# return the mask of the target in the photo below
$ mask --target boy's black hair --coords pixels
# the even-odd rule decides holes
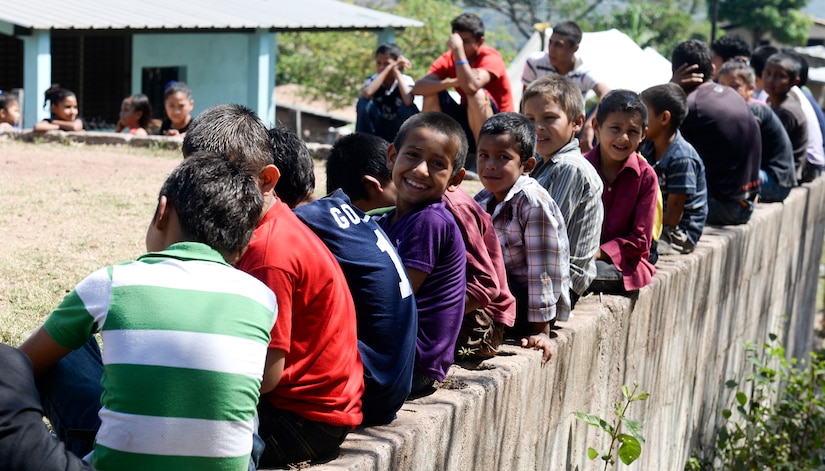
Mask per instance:
[[[172,81],[165,86],[164,93],[164,101],[171,96],[177,93],[183,93],[187,98],[191,98],[191,90],[185,82],[176,81]]]
[[[480,129],[478,141],[481,141],[482,137],[488,135],[492,136],[503,135],[508,135],[510,138],[510,146],[516,150],[520,157],[520,163],[523,164],[529,159],[535,155],[535,149],[537,136],[535,128],[531,121],[523,115],[513,112],[502,112],[492,116],[486,120]]]
[[[160,192],[175,209],[181,229],[191,240],[207,244],[220,252],[225,256],[236,254],[248,244],[262,212],[263,198],[253,178],[244,171],[242,167],[215,153],[203,152],[196,152],[177,166],[168,177]]]
[[[683,89],[678,85],[674,83],[668,83],[648,88],[641,93],[641,99],[645,103],[658,115],[665,111],[669,111],[671,115],[670,123],[670,131],[674,134],[686,117],[688,113],[687,102],[687,97]]]
[[[58,84],[53,84],[50,88],[45,91],[44,96],[45,97],[44,104],[44,108],[50,105],[56,105],[63,101],[66,97],[76,97],[75,93],[70,90],[63,88]]]
[[[751,55],[751,49],[747,42],[739,36],[734,34],[735,35],[725,35],[716,40],[711,43],[711,51],[715,53],[722,58],[725,62],[739,56],[748,57]]]
[[[7,110],[7,108],[11,103],[15,102],[19,104],[19,98],[17,94],[9,92],[0,93],[0,109]]]
[[[777,64],[788,73],[792,85],[800,77],[801,63],[798,56],[784,52],[779,52],[772,55],[766,60],[766,68],[768,64]]]
[[[576,23],[572,21],[563,21],[554,26],[553,25],[552,33],[568,38],[571,46],[579,45],[582,39],[583,33],[581,27]]]
[[[451,30],[456,33],[467,32],[472,33],[476,40],[479,40],[484,37],[485,33],[484,24],[481,18],[477,15],[473,13],[465,12],[454,18],[451,22]]]
[[[275,187],[275,192],[278,197],[289,206],[293,208],[314,192],[315,186],[314,164],[308,148],[302,139],[290,129],[284,126],[277,126],[267,131],[272,155],[272,162],[279,170],[281,175]]]
[[[674,71],[683,64],[698,65],[696,72],[704,75],[704,82],[711,80],[713,68],[711,52],[707,45],[699,40],[693,39],[679,43],[673,51],[671,56],[672,68]]]
[[[724,63],[718,72],[718,76],[729,75],[741,78],[749,87],[754,86],[755,82],[755,71],[748,63],[735,60],[732,60]]]
[[[765,65],[768,57],[780,51],[776,47],[768,45],[757,47],[750,58],[750,65],[753,67],[756,77],[761,77]]]
[[[393,59],[397,60],[402,55],[402,51],[400,47],[393,43],[386,43],[379,46],[375,52],[375,56],[380,54],[384,54],[389,56]]]
[[[468,144],[466,135],[460,124],[454,119],[448,115],[440,112],[421,112],[415,114],[403,123],[396,136],[393,143],[396,151],[400,151],[404,144],[408,134],[413,130],[419,128],[427,128],[443,134],[457,141],[458,145],[457,151],[453,161],[453,175],[465,166],[468,149]]]
[[[584,117],[584,102],[580,90],[568,77],[556,74],[549,74],[533,81],[525,90],[522,96],[521,104],[521,108],[524,109],[524,103],[531,98],[538,96],[556,102],[571,122],[580,117]]]
[[[785,47],[787,48],[783,48],[781,52],[786,53],[793,57],[798,61],[800,65],[799,74],[799,82],[797,85],[800,87],[805,86],[808,80],[809,64],[806,58],[802,55],[798,53],[790,47]]]
[[[367,199],[369,196],[362,183],[362,178],[367,175],[380,180],[382,184],[392,180],[392,174],[387,167],[387,150],[389,143],[381,137],[365,133],[354,133],[339,138],[333,145],[326,163],[327,186],[326,191],[330,193],[339,188],[354,201]]]
[[[247,173],[256,177],[266,165],[272,165],[272,156],[266,127],[252,110],[242,105],[234,104],[224,104],[211,107],[192,120],[183,141],[182,152],[185,158],[198,151],[206,151],[222,155],[244,168]]]
[[[647,111],[646,107],[636,92],[629,90],[617,89],[610,92],[603,97],[599,104],[596,119],[600,125],[604,123],[609,114],[617,112],[626,113],[637,113],[641,116],[643,123],[643,127],[647,127]]]
[[[132,107],[137,111],[141,111],[141,116],[139,120],[139,127],[144,128],[148,128],[152,119],[152,108],[148,97],[144,94],[135,94],[129,97]]]

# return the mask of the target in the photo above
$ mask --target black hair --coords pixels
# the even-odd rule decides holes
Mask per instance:
[[[326,162],[327,188],[327,194],[339,188],[354,201],[368,199],[369,196],[362,183],[362,178],[368,175],[380,180],[382,184],[392,180],[392,173],[387,167],[387,150],[389,143],[381,137],[365,133],[354,133],[342,137],[335,141]]]
[[[0,95],[0,109],[7,110],[7,108],[10,104],[15,102],[19,104],[19,97],[17,94],[9,92],[2,92]]]
[[[141,112],[141,116],[139,120],[139,127],[146,129],[150,125],[152,118],[152,108],[148,97],[144,94],[134,94],[129,97],[131,105],[135,110]]]
[[[776,47],[767,45],[758,47],[753,53],[750,58],[750,65],[753,67],[756,77],[761,77],[767,58],[780,51]]]
[[[393,43],[386,43],[379,46],[376,51],[374,55],[384,54],[389,56],[393,59],[397,60],[402,55],[402,51],[400,47]]]
[[[242,105],[234,104],[223,104],[210,107],[192,120],[183,141],[182,152],[185,158],[199,151],[206,151],[222,155],[241,166],[251,175],[256,177],[265,166],[273,164],[266,127],[252,110]]]
[[[305,142],[292,130],[284,126],[277,126],[267,131],[272,155],[272,162],[280,170],[280,177],[275,187],[275,193],[282,201],[292,208],[303,201],[314,192],[315,186],[314,163]]]
[[[448,115],[440,112],[421,112],[412,116],[403,123],[396,136],[393,143],[396,151],[400,151],[403,146],[408,135],[412,130],[420,128],[427,128],[443,134],[458,142],[457,151],[453,161],[453,176],[460,169],[464,167],[468,150],[468,143],[466,135],[460,124],[454,119]]]
[[[225,257],[236,254],[248,244],[262,212],[263,198],[253,178],[245,172],[243,168],[218,154],[206,152],[196,152],[177,166],[168,177],[160,192],[175,209],[182,231],[194,241],[206,244],[221,252]]]
[[[569,121],[573,121],[584,116],[584,101],[580,90],[570,79],[565,76],[554,74],[548,74],[536,80],[529,84],[522,95],[521,108],[524,109],[524,103],[528,100],[534,97],[539,96],[557,103],[560,108],[565,112]]]
[[[766,60],[766,66],[773,63],[778,65],[787,72],[791,81],[792,82],[800,78],[801,63],[798,56],[784,52],[779,52],[772,55]]]
[[[49,89],[45,91],[44,96],[45,97],[44,104],[44,108],[50,105],[57,105],[65,99],[69,97],[76,97],[75,93],[70,90],[63,88],[58,84],[53,84]]]
[[[460,33],[461,32],[468,32],[472,34],[477,41],[484,37],[485,33],[484,24],[481,18],[477,15],[473,13],[465,12],[454,18],[451,22],[451,28],[452,32]]]
[[[712,42],[710,47],[712,51],[722,58],[724,63],[725,62],[739,56],[749,57],[751,54],[751,49],[747,42],[742,37],[735,35],[725,35]]]
[[[806,58],[802,55],[796,52],[793,48],[787,47],[788,48],[783,48],[781,52],[785,53],[793,57],[798,61],[800,66],[798,78],[799,80],[798,86],[801,87],[805,85],[808,80],[809,64]]]
[[[637,113],[641,116],[643,123],[643,127],[647,127],[647,111],[646,107],[636,92],[629,90],[617,89],[610,92],[603,97],[599,104],[596,119],[600,124],[604,123],[609,114],[617,112],[626,113]]]
[[[172,81],[167,84],[164,90],[164,101],[175,94],[180,93],[184,94],[187,98],[191,98],[191,90],[185,82],[176,81]]]
[[[653,112],[658,115],[666,111],[670,112],[671,116],[670,125],[670,130],[675,133],[686,117],[688,113],[686,94],[680,86],[674,83],[668,83],[648,88],[641,93],[641,98],[643,102],[650,106]]]
[[[711,56],[711,52],[706,43],[699,40],[692,39],[679,43],[673,51],[671,56],[672,68],[674,71],[679,67],[685,64],[692,65],[698,65],[696,72],[704,75],[704,82],[711,80],[713,68]]]
[[[732,60],[724,63],[718,72],[718,76],[727,75],[740,78],[750,87],[754,86],[755,82],[755,71],[748,63],[735,60]]]
[[[581,27],[576,23],[572,21],[563,21],[554,26],[553,25],[552,33],[565,37],[570,41],[571,47],[580,44],[583,34]]]
[[[531,121],[523,115],[513,112],[501,112],[492,116],[486,120],[480,129],[478,140],[487,135],[493,136],[502,135],[508,135],[510,138],[511,146],[515,148],[520,157],[520,163],[523,164],[528,160],[535,155],[535,149],[537,136],[535,128]]]

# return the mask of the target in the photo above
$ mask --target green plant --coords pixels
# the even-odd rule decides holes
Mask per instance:
[[[622,402],[617,403],[614,413],[616,418],[612,424],[600,417],[582,412],[576,412],[575,416],[588,424],[599,428],[608,433],[611,437],[610,445],[606,450],[600,451],[588,446],[588,458],[594,460],[599,456],[604,462],[604,470],[616,462],[613,455],[614,447],[618,446],[618,457],[626,465],[633,463],[641,454],[644,441],[642,434],[642,424],[638,421],[628,418],[626,414],[631,403],[638,401],[646,400],[650,395],[645,392],[638,392],[638,383],[634,382],[632,392],[627,385],[623,385],[621,389],[624,398]],[[620,433],[623,426],[629,433]]]
[[[686,465],[686,469],[701,470],[729,469],[734,470],[756,469],[797,470],[825,469],[825,399],[822,394],[825,383],[825,358],[812,353],[809,360],[787,359],[785,350],[774,334],[769,334],[769,341],[759,346],[749,343],[745,344],[746,358],[753,370],[743,383],[732,380],[726,381],[725,386],[734,391],[730,407],[722,410],[723,422],[717,433],[716,446],[702,456],[695,452]]]

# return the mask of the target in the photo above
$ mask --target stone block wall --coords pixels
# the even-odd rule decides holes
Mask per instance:
[[[582,411],[609,418],[621,396],[620,386],[636,382],[651,395],[649,400],[632,404],[629,416],[643,422],[645,442],[641,459],[626,469],[645,470],[681,470],[695,445],[712,446],[721,410],[731,399],[722,384],[728,379],[744,377],[749,372],[741,342],[764,342],[770,332],[779,334],[789,353],[802,357],[812,349],[817,280],[825,223],[825,179],[795,189],[784,204],[761,204],[748,225],[707,228],[694,254],[660,257],[654,282],[631,298],[594,295],[580,301],[571,319],[556,330],[554,357],[542,367],[539,353],[507,345],[504,355],[476,364],[455,364],[445,384],[430,396],[407,402],[392,425],[359,429],[347,436],[340,458],[311,470],[534,470],[601,469],[602,463],[588,461],[586,447],[607,448],[607,438],[599,431],[574,418],[573,412]]]

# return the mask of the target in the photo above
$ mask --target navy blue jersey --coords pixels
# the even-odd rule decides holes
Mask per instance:
[[[365,391],[363,397],[364,424],[382,424],[392,421],[409,393],[414,363],[417,328],[417,313],[412,288],[403,265],[392,244],[377,223],[351,204],[347,195],[340,189],[326,197],[295,209],[295,213],[328,247],[340,264],[355,302],[359,347],[364,367]]]

